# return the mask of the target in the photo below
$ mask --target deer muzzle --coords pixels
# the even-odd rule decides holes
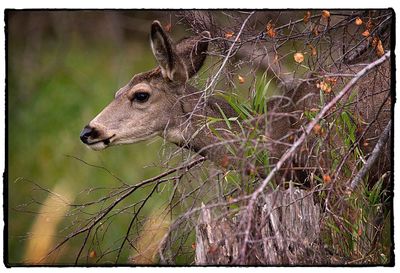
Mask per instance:
[[[111,142],[111,139],[116,135],[113,135],[109,137],[102,137],[103,134],[97,129],[88,125],[84,127],[84,128],[81,132],[80,137],[81,141],[89,147],[93,149],[94,150],[101,150],[107,147]]]

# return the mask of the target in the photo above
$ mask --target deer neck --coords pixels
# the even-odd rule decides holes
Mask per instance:
[[[209,117],[222,118],[221,109],[227,117],[231,117],[236,116],[236,114],[226,101],[214,98],[209,98],[207,102],[199,107],[198,99],[182,102],[182,108],[183,112],[182,117],[175,121],[171,127],[166,130],[165,138],[168,141],[197,153],[209,159],[218,165],[225,165],[223,161],[230,154],[226,147],[226,143],[223,141],[229,139],[229,131],[233,129],[237,129],[235,125],[229,129],[223,120],[211,124],[207,124]],[[214,134],[210,128],[212,126],[214,130],[219,132],[220,136],[218,137]]]
[[[174,128],[168,129],[166,136],[166,140],[186,149],[190,150],[203,156],[212,161],[218,165],[221,165],[221,161],[228,153],[227,149],[220,139],[213,135],[211,131],[207,126],[205,121],[201,121],[196,118],[194,120],[184,123]]]

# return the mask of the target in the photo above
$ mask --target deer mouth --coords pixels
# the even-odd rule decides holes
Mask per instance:
[[[115,134],[113,134],[113,135],[107,138],[99,140],[92,142],[87,143],[85,144],[91,148],[91,149],[96,150],[100,150],[104,149],[109,146],[111,142],[113,137],[115,137]]]

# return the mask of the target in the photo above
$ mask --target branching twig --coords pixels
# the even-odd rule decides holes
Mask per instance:
[[[96,215],[96,217],[89,221],[89,223],[70,234],[62,241],[58,244],[44,257],[38,262],[40,262],[44,260],[53,253],[66,243],[71,239],[77,236],[86,232],[90,232],[100,221],[120,203],[138,189],[146,185],[157,181],[161,183],[160,179],[180,170],[188,170],[196,166],[206,159],[202,157],[195,160],[185,165],[174,168],[158,175],[158,176],[148,179],[136,184],[129,187],[126,192],[119,197],[111,204]],[[169,181],[170,180],[165,180],[161,182]]]

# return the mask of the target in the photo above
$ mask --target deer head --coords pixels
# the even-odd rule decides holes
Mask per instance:
[[[184,39],[175,44],[158,21],[154,21],[151,26],[150,38],[152,51],[157,61],[159,66],[150,71],[135,75],[128,84],[117,91],[114,100],[90,122],[81,132],[80,138],[86,145],[94,150],[101,150],[113,145],[127,144],[149,139],[158,136],[163,136],[169,141],[179,144],[184,138],[178,126],[182,122],[178,120],[188,111],[184,94],[188,93],[193,88],[187,82],[201,67],[205,59],[210,33],[205,31],[196,36]]]

